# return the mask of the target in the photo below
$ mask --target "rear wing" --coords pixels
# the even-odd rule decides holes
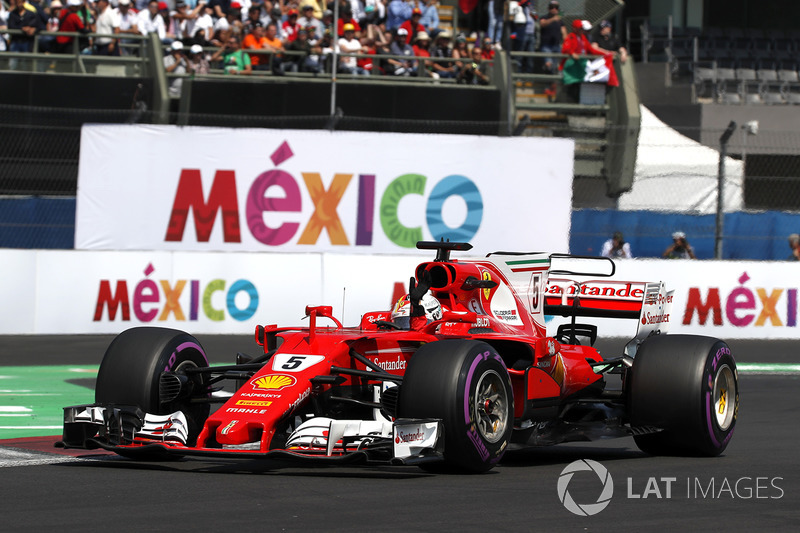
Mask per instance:
[[[637,319],[640,316],[645,298],[649,291],[658,290],[658,283],[653,287],[648,287],[649,284],[642,282],[629,282],[610,280],[597,280],[593,279],[582,281],[569,278],[555,277],[551,276],[548,280],[545,299],[545,314],[550,315]]]
[[[551,277],[548,281],[546,292],[544,311],[546,315],[556,315],[568,317],[588,317],[638,319],[638,327],[636,338],[644,338],[654,333],[661,334],[668,333],[674,291],[667,292],[663,282],[640,282],[605,280],[593,280],[579,281],[572,279]]]
[[[494,252],[488,256],[503,273],[528,309],[535,317],[538,311],[548,315],[571,317],[591,317],[625,319],[637,319],[639,328],[636,337],[645,337],[654,333],[666,333],[668,329],[673,292],[667,292],[663,282],[642,282],[611,280],[616,271],[616,264],[609,258],[561,254]]]

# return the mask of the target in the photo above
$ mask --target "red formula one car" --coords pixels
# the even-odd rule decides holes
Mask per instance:
[[[738,404],[738,377],[733,356],[724,341],[701,336],[665,335],[672,297],[661,283],[615,281],[612,260],[540,253],[493,253],[482,260],[451,260],[451,252],[471,249],[467,243],[419,242],[418,248],[436,250],[436,259],[418,265],[407,296],[393,310],[364,313],[359,327],[344,327],[326,306],[307,307],[308,327],[257,326],[255,336],[264,353],[254,358],[237,353],[235,365],[210,366],[200,342],[185,332],[158,328],[135,328],[123,332],[110,344],[98,372],[95,404],[66,407],[62,447],[104,448],[134,459],[192,455],[286,459],[327,463],[377,462],[426,466],[437,462],[470,472],[492,469],[508,448],[633,435],[638,447],[651,454],[719,455],[727,446],[735,427]],[[616,357],[606,359],[593,347],[598,329],[584,318],[601,317],[637,320],[637,334]],[[547,336],[545,316],[561,317],[555,336]],[[224,390],[223,381],[235,384],[232,392]]]

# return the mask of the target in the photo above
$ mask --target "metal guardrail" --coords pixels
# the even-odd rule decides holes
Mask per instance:
[[[80,38],[92,39],[100,37],[119,38],[119,35],[113,34],[70,32],[51,32],[43,31],[35,34],[32,52],[17,52],[7,51],[0,53],[0,66],[7,65],[10,70],[57,73],[112,75],[144,75],[147,71],[147,58],[143,51],[148,41],[148,36],[125,34],[124,40],[131,42],[121,44],[129,50],[136,50],[135,54],[117,56],[95,55],[86,52],[80,48]],[[73,38],[70,53],[55,53],[42,49],[43,37],[51,37],[55,38],[60,36]],[[22,30],[11,30],[2,32],[12,35],[22,35]],[[100,65],[108,65],[118,67],[115,69],[105,69]]]
[[[454,63],[460,59],[386,54],[338,53],[337,58],[371,59],[373,63],[372,73],[368,76],[336,72],[336,78],[370,79],[368,80],[383,79],[399,82],[411,82],[416,81],[428,83],[456,83],[456,78],[435,78],[428,69],[417,70],[418,74],[409,76],[389,74],[375,74],[379,70],[374,67],[375,62],[390,59],[418,62],[445,63]],[[255,55],[264,58],[264,64],[271,65],[276,57],[304,57],[306,52],[286,50],[278,51],[255,49],[244,49],[251,57]],[[331,54],[318,54],[323,58],[321,62],[323,67],[319,73],[295,72],[284,72],[279,75],[309,77],[329,80],[332,76],[330,63],[332,58]],[[273,76],[277,74],[270,69],[253,70],[250,75],[255,76]],[[225,74],[222,69],[211,67],[210,75]],[[208,47],[203,50],[213,55],[220,48],[216,47]],[[491,69],[492,61],[483,61],[482,64],[487,63]],[[205,77],[209,75],[200,75],[197,77]],[[172,75],[176,77],[187,75]]]

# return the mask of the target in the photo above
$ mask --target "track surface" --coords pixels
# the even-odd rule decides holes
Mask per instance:
[[[499,467],[484,476],[431,475],[414,468],[366,467],[302,468],[252,462],[190,460],[167,463],[135,463],[115,456],[79,451],[66,456],[53,454],[52,437],[0,441],[2,530],[36,530],[83,531],[94,529],[125,531],[208,530],[278,531],[407,530],[432,531],[495,530],[591,531],[698,530],[713,531],[796,530],[800,512],[800,464],[796,456],[800,429],[797,403],[799,376],[740,374],[741,405],[736,433],[724,456],[716,458],[655,458],[640,453],[630,438],[509,453]],[[98,365],[111,336],[54,337],[0,337],[0,365]],[[595,516],[577,516],[567,511],[558,498],[557,483],[564,466],[581,458],[600,462],[612,476],[614,489],[609,505]],[[797,363],[796,342],[730,342],[739,362]],[[237,351],[257,353],[249,337],[199,337],[214,362],[230,362]],[[568,485],[569,495],[579,504],[596,503],[603,485],[591,472],[578,472]],[[606,355],[618,352],[617,342],[604,345]]]

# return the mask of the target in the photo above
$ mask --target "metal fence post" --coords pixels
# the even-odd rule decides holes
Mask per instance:
[[[339,51],[338,46],[338,30],[339,10],[340,2],[335,2],[334,7],[334,16],[331,30],[332,34],[331,42],[332,46],[331,84],[330,103],[330,129],[333,130],[335,126],[337,110],[336,91],[338,64],[338,58],[337,56]]]
[[[725,167],[725,160],[727,156],[727,145],[730,138],[736,130],[736,122],[731,121],[720,138],[719,168],[718,173],[718,191],[716,219],[715,244],[715,259],[722,259],[723,234],[724,224],[723,199],[724,195]]]

